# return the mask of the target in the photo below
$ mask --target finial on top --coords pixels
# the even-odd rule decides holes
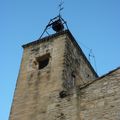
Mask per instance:
[[[60,0],[59,7],[59,15],[61,15],[61,11],[65,8],[63,7],[64,1],[63,0]]]
[[[63,4],[64,4],[63,0],[60,0],[59,7],[59,12],[58,16],[57,16],[52,19],[51,18],[48,24],[45,28],[41,36],[40,35],[40,40],[44,34],[44,33],[48,33],[46,34],[50,35],[48,31],[48,29],[49,29],[53,28],[51,29],[57,33],[65,30],[66,29],[68,29],[67,23],[61,16],[61,11],[64,9]]]

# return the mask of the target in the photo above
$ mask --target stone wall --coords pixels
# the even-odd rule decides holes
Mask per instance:
[[[18,78],[12,107],[10,115],[10,120],[53,120],[55,119],[53,113],[54,115],[53,109],[57,103],[57,102],[59,95],[59,91],[61,91],[62,77],[63,67],[64,47],[64,36],[60,36],[60,37],[54,39],[46,40],[36,44],[34,44],[25,48],[24,47],[24,52],[23,56],[20,70]],[[43,69],[39,70],[38,67],[37,59],[42,56],[47,55],[45,54],[49,54],[49,62],[47,66]],[[61,48],[62,45],[62,50]]]
[[[76,44],[77,44],[75,40],[74,42],[74,39],[69,38],[71,37],[66,36],[65,43],[64,61],[64,69],[63,78],[65,81],[64,80],[64,85],[66,89],[69,89],[75,86],[77,86],[88,83],[91,80],[93,80],[97,78],[96,74],[93,71],[92,67],[82,51]]]
[[[80,120],[120,120],[120,69],[118,69],[106,75],[101,78],[100,78],[87,86],[80,89],[82,90],[79,91],[80,99],[79,97],[80,111]]]

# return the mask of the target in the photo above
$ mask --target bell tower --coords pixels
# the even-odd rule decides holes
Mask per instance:
[[[39,39],[30,43],[23,45],[24,50],[21,64],[17,82],[12,106],[10,116],[10,120],[79,120],[79,97],[78,93],[79,89],[79,86],[83,85],[99,76],[96,73],[87,59],[79,46],[71,33],[68,29],[66,23],[60,15],[50,20],[43,33]],[[54,34],[46,36],[47,37],[42,37],[48,28],[52,28],[55,32]]]

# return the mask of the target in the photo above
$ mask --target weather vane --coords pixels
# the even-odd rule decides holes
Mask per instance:
[[[50,36],[49,32],[47,30],[50,28],[52,28],[54,32],[55,30],[56,33],[64,31],[66,29],[68,29],[67,22],[63,19],[61,15],[61,11],[64,9],[63,4],[64,4],[63,0],[60,0],[59,7],[58,5],[59,9],[59,15],[55,17],[52,19],[51,18],[48,24],[45,28],[39,39],[41,39],[44,34],[45,33],[46,33]]]
[[[59,9],[59,15],[61,15],[61,11],[64,9],[63,4],[64,4],[63,0],[60,0]]]

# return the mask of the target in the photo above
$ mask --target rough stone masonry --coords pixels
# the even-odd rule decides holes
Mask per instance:
[[[79,46],[72,35],[69,30],[66,30],[33,42],[23,45],[24,50],[21,64],[17,82],[12,106],[9,119],[12,120],[120,120],[120,77],[120,67],[107,74],[101,77],[98,76],[87,59]]]

